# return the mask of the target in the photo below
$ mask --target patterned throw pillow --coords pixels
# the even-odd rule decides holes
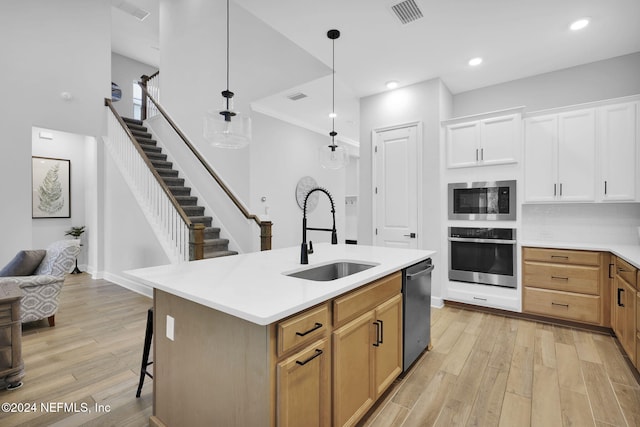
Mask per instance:
[[[21,276],[28,276],[32,274],[40,264],[46,254],[46,250],[21,250],[0,272],[0,277]]]

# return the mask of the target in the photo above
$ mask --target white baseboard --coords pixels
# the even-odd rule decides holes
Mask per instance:
[[[444,306],[444,300],[442,299],[444,298],[431,296],[431,306],[437,308],[443,308]]]
[[[123,287],[142,295],[153,299],[153,289],[148,286],[140,284],[132,280],[122,276],[115,274],[107,272],[102,272],[96,275],[102,275],[101,278],[109,281]]]

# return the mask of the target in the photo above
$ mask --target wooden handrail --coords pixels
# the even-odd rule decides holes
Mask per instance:
[[[197,223],[193,223],[164,181],[147,157],[142,148],[127,126],[123,119],[115,109],[112,103],[111,99],[105,98],[105,106],[109,107],[114,116],[128,136],[134,147],[156,180],[183,221],[190,231],[190,244],[191,250],[190,258],[198,260],[204,258],[204,225]]]
[[[111,100],[105,97],[105,106],[109,107],[123,129],[126,132],[132,143],[140,155],[142,159],[148,167],[162,189],[176,209],[180,216],[187,226],[191,227],[193,224],[189,217],[187,216],[182,207],[176,199],[173,194],[146,155],[138,142],[129,129],[125,122],[114,108]]]
[[[271,250],[271,221],[261,221],[257,215],[250,213],[227,186],[224,182],[189,141],[185,135],[164,109],[153,97],[147,90],[147,88],[139,82],[143,92],[153,103],[160,113],[174,130],[205,169],[232,201],[245,217],[247,219],[252,220],[261,227],[261,250]]]

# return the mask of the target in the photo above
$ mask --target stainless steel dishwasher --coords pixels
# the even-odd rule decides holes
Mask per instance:
[[[431,285],[431,273],[434,267],[430,258],[403,270],[402,284],[403,302],[403,372],[406,372],[427,347],[430,342]]]

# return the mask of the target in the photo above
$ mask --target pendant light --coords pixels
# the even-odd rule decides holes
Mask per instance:
[[[332,40],[332,112],[330,116],[332,120],[332,130],[329,134],[331,138],[331,144],[326,146],[321,146],[319,152],[321,167],[329,169],[339,169],[345,167],[348,163],[349,157],[345,147],[336,146],[335,139],[337,132],[335,132],[335,76],[335,40],[341,36],[339,30],[333,29],[327,32],[327,37]]]
[[[251,137],[251,120],[249,116],[238,111],[235,111],[233,107],[233,98],[234,94],[229,88],[229,0],[227,0],[226,5],[226,90],[222,91],[223,103],[222,109],[218,110],[210,110],[205,113],[204,126],[204,137],[215,147],[237,149],[245,147],[250,143]]]

